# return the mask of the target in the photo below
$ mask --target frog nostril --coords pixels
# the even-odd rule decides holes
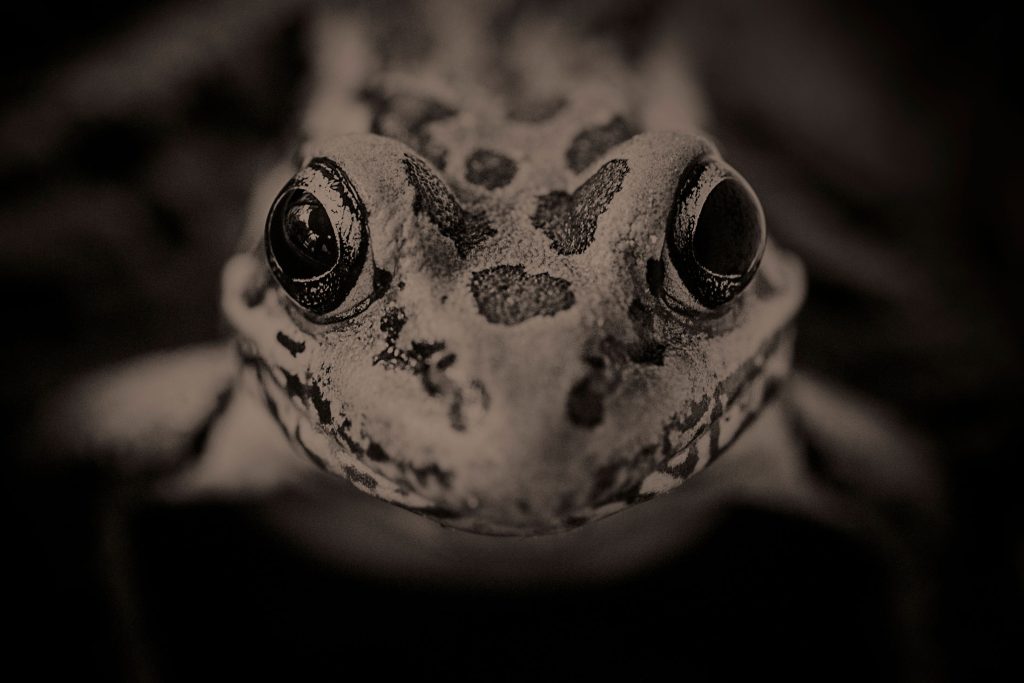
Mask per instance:
[[[759,256],[763,239],[763,230],[757,206],[748,191],[735,179],[725,178],[712,189],[702,206],[693,237],[693,252],[697,263],[715,274],[730,276],[743,276]]]

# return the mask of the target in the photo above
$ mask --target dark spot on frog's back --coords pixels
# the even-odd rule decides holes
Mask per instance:
[[[531,219],[534,227],[544,233],[550,240],[552,249],[562,255],[582,254],[594,240],[598,219],[608,208],[613,198],[622,188],[622,183],[629,171],[628,162],[623,159],[614,159],[605,164],[571,195],[561,191],[551,192],[539,198],[537,208]]]
[[[517,164],[508,157],[489,150],[475,150],[467,160],[465,176],[466,180],[474,184],[493,190],[508,185],[514,177],[517,171]]]
[[[425,215],[434,225],[440,233],[452,241],[460,257],[465,258],[472,249],[492,236],[496,233],[483,212],[469,212],[462,208],[442,181],[419,159],[406,155],[403,160],[406,175],[415,192],[413,211],[418,215]]]
[[[369,90],[363,93],[363,98],[370,106],[372,113],[370,132],[396,139],[407,144],[440,169],[444,169],[446,165],[446,150],[433,140],[428,133],[429,124],[452,117],[457,111],[438,101],[417,95],[403,94],[393,94],[389,96],[375,90]]]
[[[503,265],[472,273],[470,287],[479,311],[491,323],[514,325],[534,317],[543,315],[552,316],[573,306],[576,301],[569,282],[546,273],[528,274],[522,265]]]
[[[629,139],[639,131],[621,116],[616,116],[606,124],[586,129],[576,135],[566,153],[567,164],[574,172],[579,173],[592,163],[598,159],[614,146]]]

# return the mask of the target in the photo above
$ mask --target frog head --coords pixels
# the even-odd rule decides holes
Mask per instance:
[[[526,535],[562,530],[605,516],[669,491],[719,457],[788,373],[793,337],[791,324],[803,298],[804,280],[800,263],[767,240],[763,210],[748,183],[700,136],[644,132],[580,164],[566,163],[565,144],[482,146],[464,139],[462,153],[449,147],[444,171],[399,140],[373,135],[349,135],[307,147],[296,173],[271,203],[260,247],[231,261],[225,271],[224,306],[269,412],[301,455],[370,494],[460,528],[483,533]]]

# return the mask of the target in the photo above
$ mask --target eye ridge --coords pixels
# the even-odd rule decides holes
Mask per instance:
[[[346,207],[355,214],[360,223],[365,226],[368,216],[368,212],[351,181],[337,163],[326,157],[314,157],[306,167],[319,173],[327,180],[329,185],[338,195]]]
[[[350,180],[337,163],[323,156],[314,159],[283,188],[275,200],[268,215],[264,243],[271,272],[286,294],[309,315],[324,316],[338,310],[358,282],[366,264],[369,247],[367,218],[369,213]],[[346,218],[355,224],[341,224]],[[296,236],[296,221],[300,221]],[[315,242],[325,237],[319,246]]]
[[[701,306],[712,310],[720,307],[737,296],[753,278],[762,257],[766,241],[763,214],[756,196],[746,183],[732,168],[712,157],[705,156],[695,160],[681,176],[667,227],[667,241],[669,257],[685,287]]]

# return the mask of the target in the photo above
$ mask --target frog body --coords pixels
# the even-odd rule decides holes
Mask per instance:
[[[497,14],[470,4],[440,3],[420,28],[425,47],[399,40],[413,55],[386,55],[367,16],[321,17],[311,96],[296,157],[270,172],[256,189],[243,250],[224,267],[222,307],[235,336],[216,374],[180,358],[171,375],[203,374],[203,397],[168,442],[197,444],[201,453],[175,485],[180,491],[218,480],[223,488],[271,488],[281,482],[330,475],[376,497],[450,527],[487,534],[531,536],[574,528],[674,490],[725,453],[789,375],[795,318],[806,287],[801,265],[767,238],[763,211],[753,190],[700,130],[704,108],[671,43],[652,45],[647,55],[627,61],[601,40],[583,40],[559,23],[528,13],[496,28]],[[147,443],[145,419],[133,422],[134,443]],[[123,426],[103,444],[124,443]],[[90,401],[111,413],[118,401]]]

